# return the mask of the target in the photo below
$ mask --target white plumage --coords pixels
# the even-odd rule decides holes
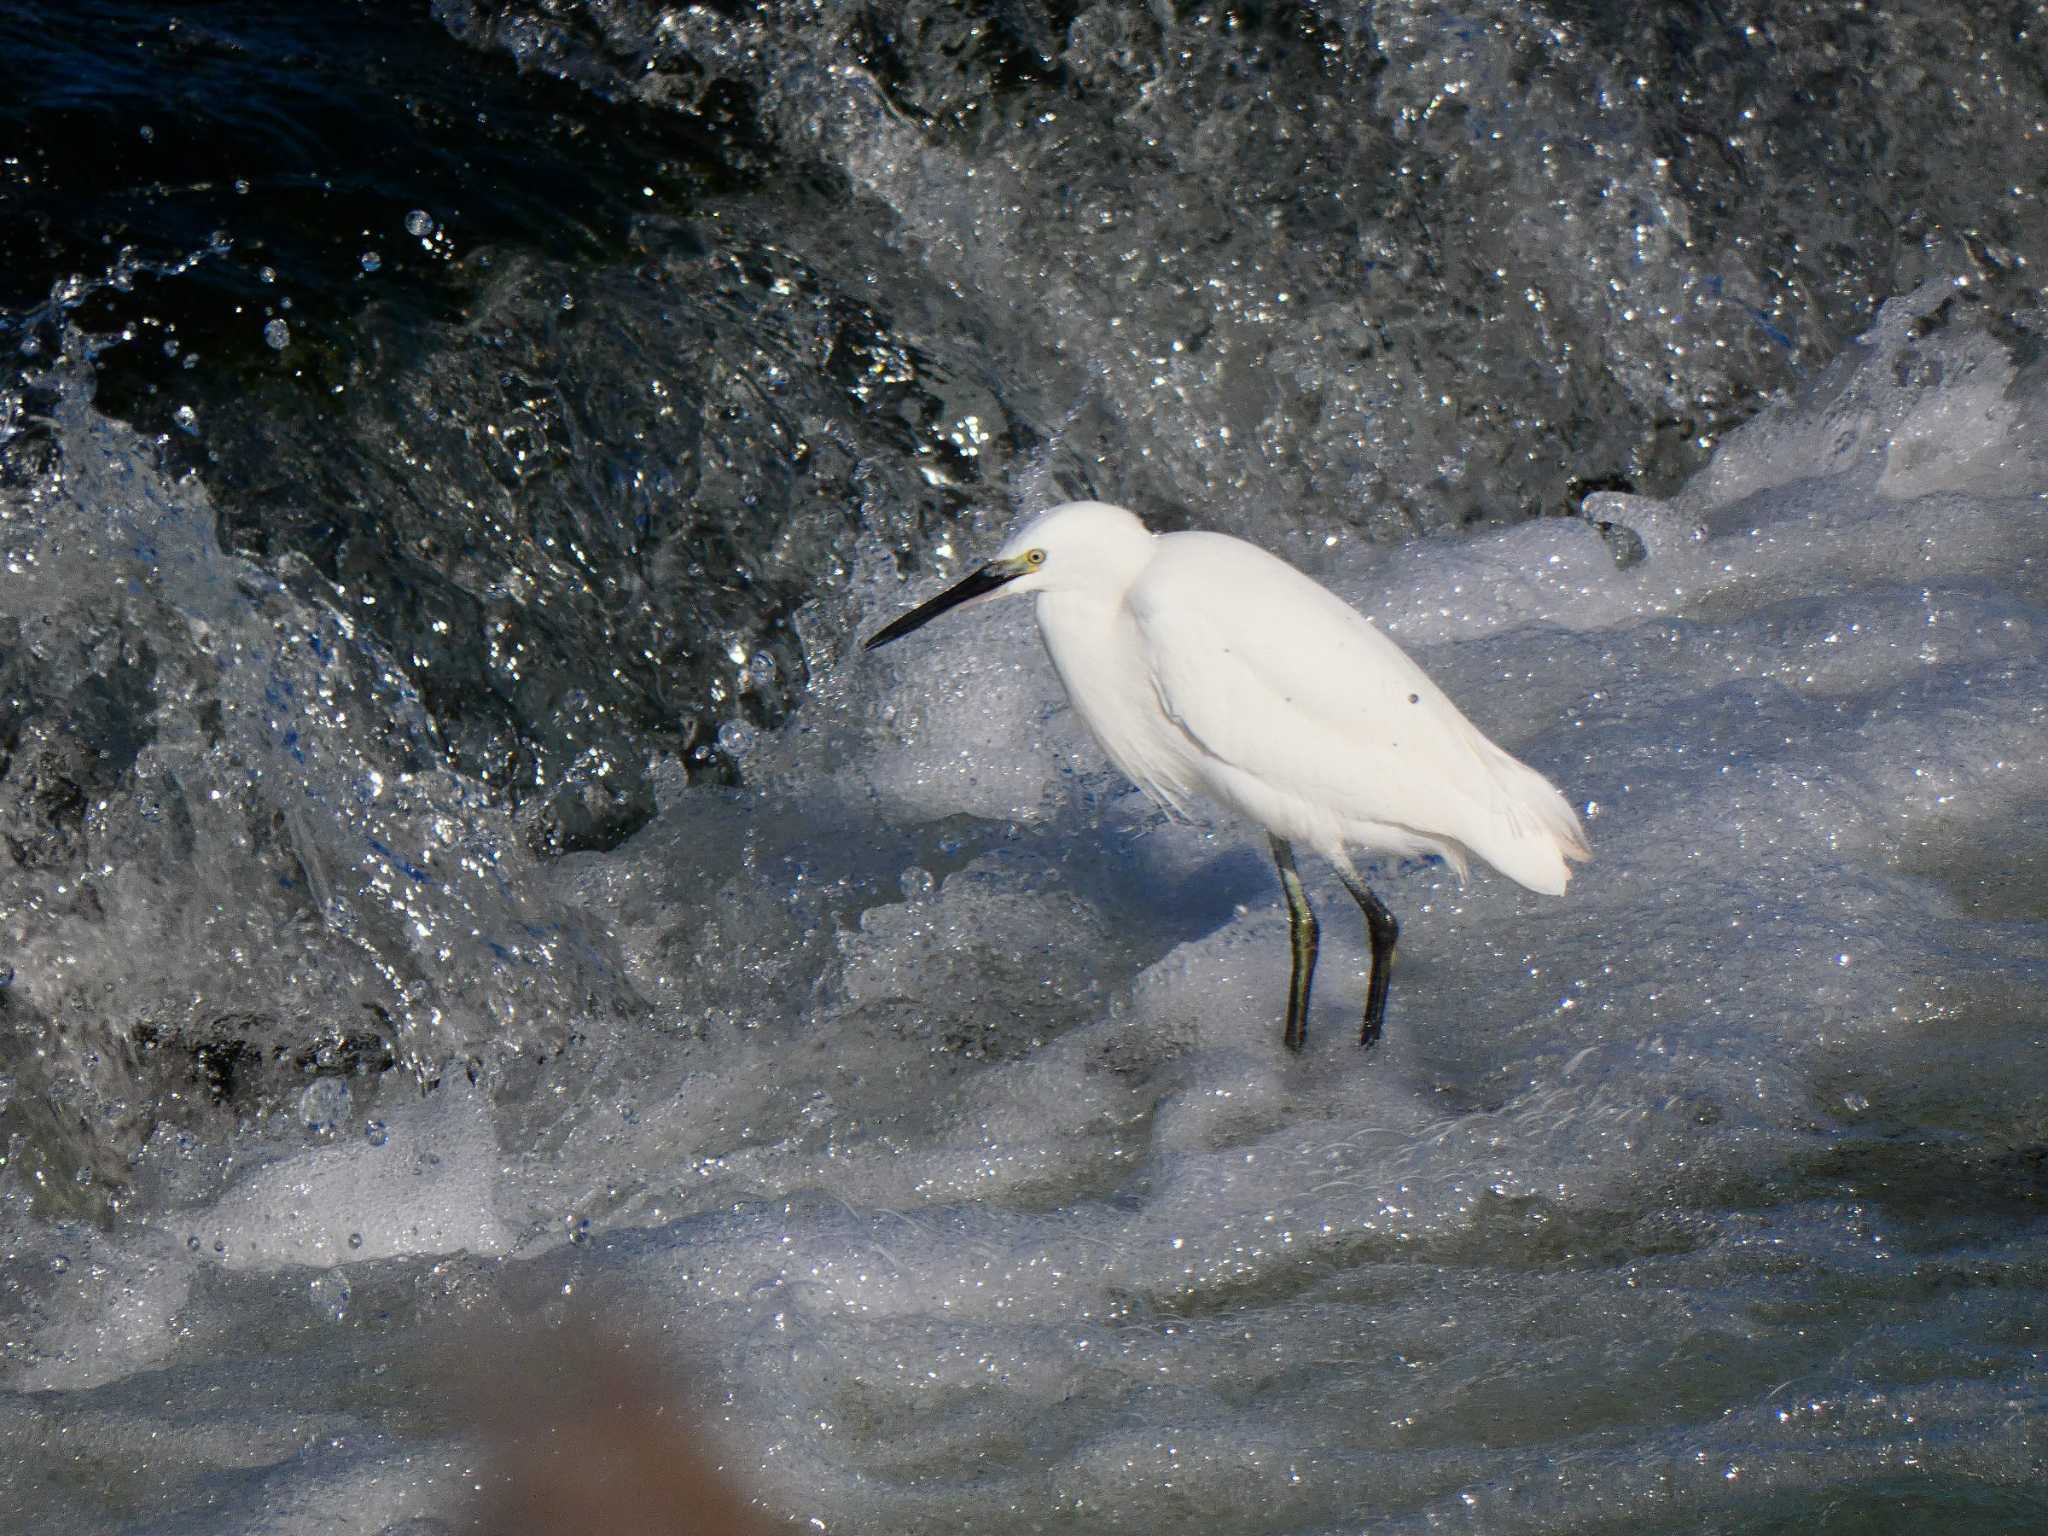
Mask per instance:
[[[1578,818],[1555,787],[1486,738],[1410,658],[1341,599],[1276,557],[1233,537],[1200,531],[1155,535],[1125,508],[1079,501],[1050,510],[1020,530],[988,566],[872,637],[869,647],[887,643],[951,607],[995,593],[1036,593],[1040,632],[1072,703],[1113,762],[1155,801],[1177,812],[1203,794],[1266,828],[1274,843],[1295,934],[1295,972],[1289,998],[1288,1041],[1298,1047],[1304,1037],[1317,930],[1293,869],[1291,844],[1305,844],[1331,862],[1366,912],[1375,954],[1364,1041],[1377,1037],[1397,925],[1357,877],[1351,850],[1409,857],[1438,854],[1464,878],[1470,853],[1531,890],[1555,895],[1566,889],[1570,862],[1590,856]]]

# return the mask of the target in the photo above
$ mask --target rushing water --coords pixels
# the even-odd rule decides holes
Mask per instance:
[[[437,1383],[451,1348],[550,1329],[581,1307],[666,1335],[698,1361],[730,1462],[776,1516],[854,1530],[2037,1530],[2045,1521],[2041,1277],[2048,1272],[2048,366],[2040,343],[2048,73],[2039,8],[1518,5],[680,7],[593,3],[143,7],[20,3],[0,17],[0,350],[0,1524],[13,1531],[363,1531],[459,1526],[477,1441]],[[1256,836],[1162,821],[1104,765],[1063,704],[1023,611],[970,612],[868,659],[856,637],[989,550],[1014,515],[1080,493],[1251,537],[1316,572],[1402,639],[1479,722],[1584,806],[1597,855],[1561,902],[1434,868],[1382,872],[1404,941],[1387,1041],[1369,1058],[1346,1044],[1363,946],[1332,917],[1310,1052],[1279,1050],[1285,922]]]

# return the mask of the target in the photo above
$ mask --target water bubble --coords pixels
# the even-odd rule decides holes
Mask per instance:
[[[413,209],[406,215],[404,226],[408,233],[416,237],[425,238],[434,231],[434,221],[424,209]]]
[[[310,1131],[332,1132],[349,1112],[351,1093],[346,1080],[338,1077],[325,1077],[317,1080],[305,1090],[300,1099],[299,1108],[301,1120]]]
[[[237,178],[233,184],[235,192],[239,195],[246,196],[252,188],[250,182],[244,178]]]
[[[67,1255],[59,1254],[50,1259],[50,1267],[53,1272],[59,1274],[66,1273],[70,1267],[71,1261]]]
[[[572,311],[577,304],[573,293],[565,292],[560,295],[558,302],[560,310],[564,312]]]
[[[588,1243],[590,1236],[590,1223],[588,1217],[570,1220],[568,1224],[571,1244],[582,1245]]]
[[[260,268],[257,273],[258,279],[263,284],[270,285],[275,283],[278,275],[275,269],[267,265]]]
[[[313,1278],[308,1285],[309,1300],[318,1314],[332,1321],[339,1322],[345,1319],[352,1296],[352,1288],[339,1271],[331,1271]]]
[[[178,428],[187,433],[196,436],[198,429],[198,420],[196,410],[189,404],[182,404],[173,411],[173,421]]]
[[[381,254],[375,251],[366,251],[360,256],[359,260],[363,271],[367,273],[373,273],[379,270],[382,264]]]
[[[0,962],[0,990],[10,987],[15,979],[15,969],[11,963]]]
[[[915,902],[929,896],[934,887],[934,879],[930,872],[920,866],[912,865],[903,870],[899,884],[907,901]]]
[[[196,1234],[188,1235],[187,1244],[188,1250],[195,1252],[199,1251],[201,1244],[201,1240]]]
[[[364,1241],[363,1234],[359,1231],[348,1233],[347,1243],[351,1249],[360,1249]]]
[[[264,339],[271,348],[281,351],[290,344],[291,338],[288,323],[281,318],[271,320],[264,328]]]
[[[754,746],[758,738],[758,732],[744,721],[730,720],[720,726],[717,736],[717,742],[721,751],[734,758],[744,757]]]
[[[765,650],[757,650],[748,658],[747,671],[757,685],[771,683],[777,678],[779,668],[773,655]]]
[[[364,1132],[365,1139],[373,1146],[381,1147],[387,1144],[389,1137],[388,1128],[385,1122],[377,1119],[371,1119],[366,1122]]]
[[[81,1166],[75,1170],[73,1177],[75,1183],[81,1186],[91,1185],[94,1179],[93,1170],[88,1166]]]

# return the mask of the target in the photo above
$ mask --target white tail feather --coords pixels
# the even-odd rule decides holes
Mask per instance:
[[[1489,766],[1498,794],[1482,829],[1464,840],[1490,865],[1527,888],[1550,896],[1564,893],[1570,877],[1569,862],[1590,859],[1591,851],[1578,816],[1547,778],[1488,742]]]

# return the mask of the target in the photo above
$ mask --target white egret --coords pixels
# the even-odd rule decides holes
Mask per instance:
[[[1153,800],[1175,815],[1199,792],[1266,829],[1289,911],[1293,958],[1283,1038],[1291,1050],[1304,1046],[1319,931],[1295,865],[1293,844],[1304,843],[1331,863],[1365,915],[1372,956],[1360,1044],[1373,1046],[1383,1027],[1398,921],[1358,875],[1350,849],[1401,857],[1440,856],[1464,879],[1473,852],[1528,890],[1561,895],[1572,861],[1591,856],[1578,818],[1554,786],[1483,735],[1409,657],[1340,598],[1277,558],[1242,540],[1212,532],[1153,533],[1124,508],[1085,500],[1056,507],[1027,524],[988,564],[868,638],[867,650],[889,643],[953,608],[993,595],[1033,593],[1043,641],[1072,703],[1113,763]]]

